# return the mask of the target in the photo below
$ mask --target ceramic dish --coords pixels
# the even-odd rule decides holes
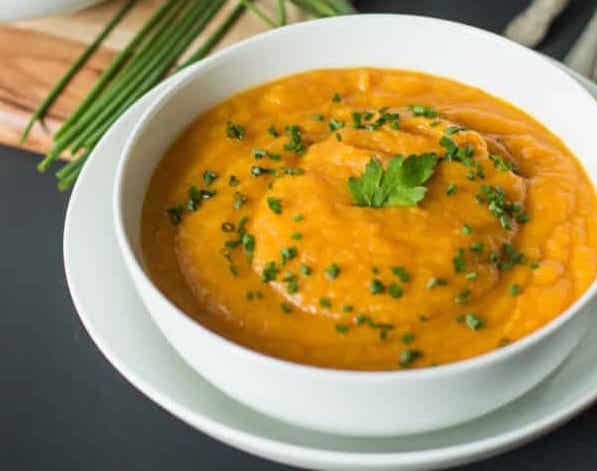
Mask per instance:
[[[21,20],[36,17],[68,12],[82,9],[97,3],[103,0],[33,0],[25,2],[13,0],[3,0],[0,12],[0,22]]]
[[[114,196],[114,220],[116,235],[125,262],[141,298],[165,336],[184,359],[201,374],[228,395],[257,410],[297,425],[325,432],[353,435],[387,435],[424,432],[461,423],[490,412],[523,394],[547,376],[566,358],[587,330],[588,319],[587,301],[595,294],[595,282],[581,298],[553,322],[506,348],[466,361],[430,369],[401,372],[353,372],[315,368],[274,359],[233,344],[195,323],[160,293],[144,271],[139,241],[140,213],[149,178],[170,143],[198,114],[234,93],[278,77],[307,69],[364,65],[418,70],[459,80],[503,98],[531,114],[566,142],[584,165],[591,180],[597,182],[597,163],[590,158],[597,152],[597,144],[588,138],[597,119],[597,105],[581,86],[547,60],[498,36],[459,24],[422,17],[390,15],[374,15],[336,18],[300,24],[254,37],[195,66],[182,81],[168,88],[142,116],[127,144],[117,172]],[[437,54],[437,44],[447,44],[455,54]],[[512,81],[508,68],[516,63],[517,79]],[[354,31],[358,31],[368,40],[354,43]],[[397,55],[395,44],[409,44]],[[485,59],[482,64],[469,58]],[[346,44],[352,44],[347,54]]]
[[[288,464],[316,469],[343,470],[427,470],[448,467],[484,458],[524,444],[562,424],[597,400],[597,368],[594,359],[597,354],[597,326],[592,315],[592,331],[558,370],[532,391],[502,409],[464,425],[433,433],[379,439],[351,438],[314,432],[291,426],[252,411],[227,397],[194,372],[176,353],[160,332],[139,299],[119,255],[119,250],[110,226],[113,216],[110,197],[119,156],[130,133],[142,114],[164,89],[184,79],[187,72],[182,72],[169,79],[138,102],[114,125],[94,150],[71,196],[65,223],[64,238],[65,269],[70,291],[81,320],[94,342],[116,369],[145,395],[182,420],[213,437],[251,453]],[[597,98],[597,87],[576,74],[577,79]]]

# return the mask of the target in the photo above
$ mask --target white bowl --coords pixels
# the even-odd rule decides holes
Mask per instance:
[[[0,11],[0,22],[4,22],[28,19],[36,17],[65,13],[85,8],[104,0],[28,0],[23,2],[22,0],[2,0]]]
[[[155,287],[145,271],[140,242],[140,216],[146,189],[156,165],[179,133],[201,113],[235,93],[286,75],[316,68],[370,66],[417,70],[455,79],[501,97],[533,115],[563,140],[582,162],[593,183],[597,181],[597,141],[593,140],[597,118],[597,103],[580,85],[544,58],[498,36],[460,24],[423,17],[395,15],[360,15],[307,22],[265,33],[227,49],[193,66],[193,71],[185,80],[167,89],[144,114],[129,139],[117,171],[113,204],[116,235],[124,260],[140,296],[159,328],[182,357],[198,372],[231,397],[259,411],[294,424],[332,433],[351,435],[385,435],[417,433],[446,427],[470,420],[506,404],[535,386],[563,361],[586,332],[588,316],[587,302],[597,290],[595,281],[586,293],[559,317],[527,337],[503,349],[464,361],[429,369],[389,372],[354,372],[311,367],[276,359],[244,348],[204,328],[180,311]]]

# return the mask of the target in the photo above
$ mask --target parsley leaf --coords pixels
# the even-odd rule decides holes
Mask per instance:
[[[367,164],[365,170],[359,178],[351,177],[348,181],[348,188],[356,204],[360,206],[381,207],[406,206],[414,206],[423,199],[427,191],[423,184],[432,176],[437,162],[437,156],[433,153],[425,153],[418,156],[412,155],[405,159],[401,156],[397,156],[390,160],[385,171],[380,161],[374,157]]]

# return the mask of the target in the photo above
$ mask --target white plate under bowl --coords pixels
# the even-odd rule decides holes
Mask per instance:
[[[113,232],[111,198],[117,163],[126,140],[139,118],[164,87],[185,78],[184,70],[145,96],[117,122],[98,144],[81,174],[71,197],[66,218],[64,237],[65,270],[72,297],[83,324],[98,347],[119,372],[148,397],[188,424],[230,445],[271,460],[308,468],[338,470],[415,470],[448,467],[484,458],[521,445],[565,422],[597,400],[597,316],[589,334],[564,364],[539,386],[518,400],[495,412],[467,424],[431,433],[391,438],[352,438],[319,433],[291,426],[260,414],[234,401],[216,389],[190,368],[177,354],[162,335],[141,303],[123,265]],[[596,98],[597,87],[577,77]]]

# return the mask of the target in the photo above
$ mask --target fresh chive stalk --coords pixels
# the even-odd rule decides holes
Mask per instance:
[[[244,12],[246,9],[243,3],[239,3],[224,21],[211,35],[199,49],[194,53],[181,65],[177,69],[177,71],[184,68],[205,57],[227,32]]]
[[[100,76],[92,88],[88,93],[83,100],[54,134],[53,138],[56,140],[80,117],[100,93],[129,57],[135,49],[146,37],[153,27],[163,19],[166,14],[172,11],[172,6],[180,0],[168,0],[143,26],[141,30],[134,36],[122,51],[118,54],[110,65]]]
[[[345,15],[354,14],[358,12],[351,3],[347,0],[326,0],[329,5],[336,10],[337,14]]]
[[[125,88],[118,88],[111,94],[107,93],[101,96],[87,113],[57,141],[44,160],[39,163],[38,170],[43,172],[60,154],[66,148],[83,132],[88,135],[92,134],[99,123],[119,106],[123,101],[139,84],[144,78],[143,71],[147,72],[155,68],[183,36],[186,31],[191,27],[193,22],[200,14],[202,9],[208,1],[204,0],[197,3],[181,15],[172,27],[172,35],[165,35],[160,44],[159,52],[156,56],[155,50],[153,56],[143,63],[145,67],[130,80]],[[89,128],[92,124],[95,128]]]
[[[271,27],[274,28],[278,27],[279,25],[267,15],[254,3],[250,0],[240,0],[240,2],[260,19],[265,23]]]
[[[194,21],[192,29],[186,34],[182,40],[172,48],[169,47],[165,49],[168,53],[166,56],[159,56],[159,60],[156,60],[157,64],[150,64],[149,69],[151,72],[149,76],[144,76],[144,79],[138,87],[134,87],[135,91],[116,109],[107,114],[108,119],[102,123],[99,127],[94,128],[94,132],[90,133],[88,140],[85,144],[85,148],[92,148],[99,140],[111,125],[133,104],[145,93],[159,82],[164,74],[188,46],[203,29],[208,22],[222,5],[225,0],[213,1],[210,6],[198,20]]]
[[[128,0],[120,9],[112,19],[63,76],[51,91],[49,95],[35,111],[22,134],[20,138],[20,144],[25,141],[33,125],[38,119],[42,119],[49,108],[79,70],[87,61],[103,41],[105,38],[120,21],[134,4],[137,0]]]
[[[285,0],[278,0],[278,6],[279,22],[280,26],[283,26],[287,24],[287,18]]]
[[[317,17],[328,16],[333,16],[337,15],[337,12],[323,1],[321,0],[291,0],[294,4],[304,11],[312,14]]]

